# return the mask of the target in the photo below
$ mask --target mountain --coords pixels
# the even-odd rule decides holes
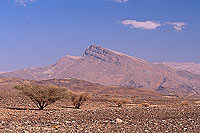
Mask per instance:
[[[184,63],[170,62],[165,62],[162,64],[164,64],[168,66],[177,70],[178,71],[183,71],[181,70],[187,71],[191,73],[196,75],[200,75],[200,63]]]
[[[130,56],[95,45],[90,45],[85,51],[82,57],[76,57],[67,55],[57,61],[55,64],[43,67],[31,69],[24,69],[18,70],[11,72],[0,74],[0,77],[16,77],[24,79],[33,79],[38,80],[53,79],[75,78],[92,82],[97,83],[108,86],[127,86],[135,88],[142,88],[155,90],[159,92],[166,93],[177,93],[185,95],[200,93],[200,83],[198,79],[191,80],[184,76],[177,73],[178,71],[162,63],[157,64],[146,61],[142,59],[137,58]]]

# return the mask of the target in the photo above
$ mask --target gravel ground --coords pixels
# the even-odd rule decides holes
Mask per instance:
[[[32,132],[76,132],[134,132],[200,132],[200,102],[198,102],[198,99],[192,100],[188,100],[189,105],[185,105],[181,104],[181,99],[164,99],[160,98],[133,99],[132,103],[124,105],[122,108],[118,107],[112,106],[112,104],[102,100],[96,100],[87,102],[81,109],[75,109],[71,107],[69,101],[66,105],[67,101],[61,101],[54,104],[42,111],[37,110],[33,105],[28,99],[24,99],[20,97],[9,97],[5,95],[1,96],[0,111],[0,132],[4,133],[13,132],[25,133]],[[140,103],[145,103],[143,102],[151,104],[149,107],[139,107]]]

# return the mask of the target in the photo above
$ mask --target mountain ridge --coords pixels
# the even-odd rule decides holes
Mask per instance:
[[[0,77],[15,77],[25,79],[43,80],[57,78],[55,79],[71,78],[75,78],[87,81],[104,85],[128,86],[136,88],[142,88],[156,90],[163,93],[176,93],[191,94],[200,92],[200,85],[199,80],[195,78],[191,80],[187,78],[189,76],[182,75],[178,73],[176,69],[170,67],[162,63],[155,64],[144,60],[111,50],[92,44],[85,51],[82,57],[79,57],[67,55],[61,58],[54,64],[38,68],[30,69],[25,69],[17,70],[12,72],[0,74]]]
[[[163,64],[164,64],[177,70],[177,71],[181,71],[184,70],[197,75],[200,75],[200,63],[186,63],[172,62],[163,62]]]

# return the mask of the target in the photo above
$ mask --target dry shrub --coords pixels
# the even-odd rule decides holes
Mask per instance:
[[[181,104],[181,106],[189,106],[189,102],[187,101],[182,101]]]
[[[140,106],[138,107],[146,107],[146,108],[150,106],[148,103],[142,103],[138,105]]]
[[[87,93],[80,93],[80,94],[73,92],[70,93],[71,99],[71,100],[76,109],[80,109],[80,106],[89,99],[92,97]]]
[[[109,101],[116,104],[118,107],[122,107],[122,105],[127,103],[130,102],[128,99],[120,98],[111,98]]]
[[[30,84],[20,84],[22,85],[18,85],[14,86],[14,89],[21,91],[21,93],[30,98],[33,103],[41,110],[42,110],[47,106],[63,98],[66,98],[67,94],[67,89],[62,87],[60,87],[49,85]]]

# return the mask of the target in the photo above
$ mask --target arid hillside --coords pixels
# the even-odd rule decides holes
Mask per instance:
[[[40,80],[42,81],[30,80],[26,80],[15,78],[0,78],[0,91],[5,92],[10,92],[17,91],[13,89],[13,86],[20,84],[32,83],[49,85],[53,85],[63,87],[69,88],[67,89],[77,92],[86,92],[95,95],[101,95],[120,96],[126,96],[137,97],[135,96],[144,97],[162,97],[163,95],[153,90],[140,88],[127,87],[121,86],[104,86],[99,84],[93,83],[87,81],[75,79],[75,78],[58,79]]]
[[[53,79],[76,78],[87,81],[104,85],[109,86],[128,86],[134,88],[142,88],[155,90],[162,93],[179,93],[185,95],[196,94],[200,92],[200,84],[199,79],[192,79],[182,75],[178,74],[176,70],[163,64],[156,64],[137,58],[104,48],[94,45],[90,45],[85,51],[82,57],[75,57],[67,55],[56,62],[55,64],[43,67],[32,69],[24,69],[18,70],[11,72],[0,74],[0,77],[16,77],[24,79],[31,79],[38,80]]]
[[[183,70],[187,71],[196,75],[200,75],[200,63],[185,63],[171,62],[166,62],[162,63],[177,70],[178,71],[182,71]]]

